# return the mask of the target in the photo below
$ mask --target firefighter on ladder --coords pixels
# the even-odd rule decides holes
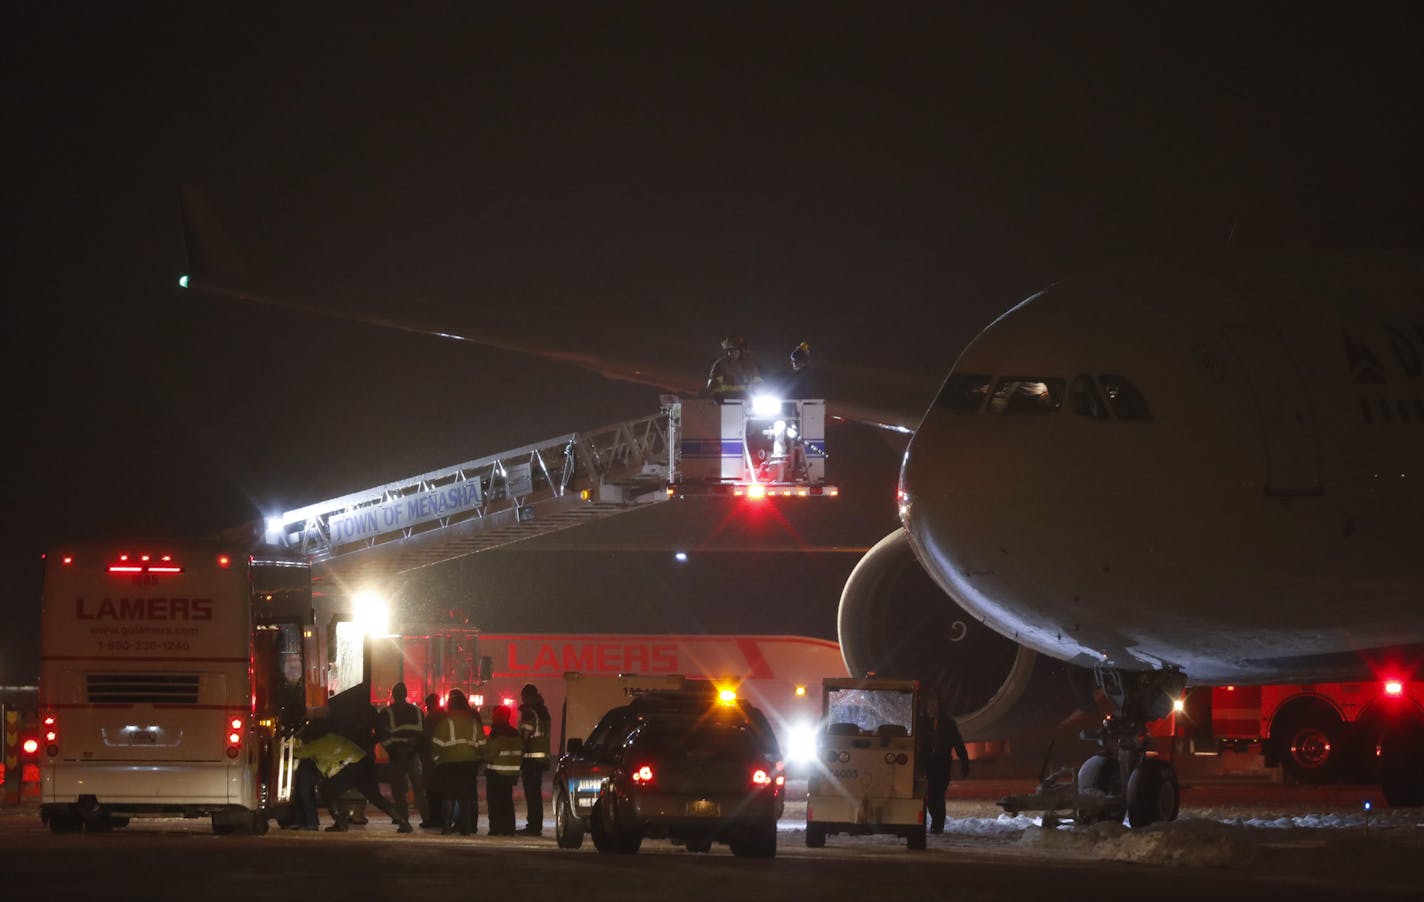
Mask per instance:
[[[752,390],[762,383],[762,378],[745,339],[739,335],[727,335],[722,342],[723,355],[714,362],[708,376],[706,391],[719,401],[749,397]]]
[[[521,764],[521,774],[527,809],[526,826],[519,832],[525,835],[542,836],[543,816],[543,774],[548,765],[550,754],[551,717],[543,698],[533,683],[522,687],[518,727],[523,744],[523,756]]]

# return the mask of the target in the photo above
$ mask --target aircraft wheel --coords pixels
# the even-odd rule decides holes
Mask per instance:
[[[1107,796],[1117,796],[1121,794],[1120,766],[1116,758],[1101,754],[1095,754],[1084,762],[1078,773],[1078,784],[1080,792],[1091,791]],[[1085,824],[1105,820],[1121,820],[1123,814],[1120,807],[1109,808],[1097,807],[1079,810],[1075,818],[1077,822]]]
[[[1175,770],[1170,763],[1154,758],[1143,759],[1129,778],[1126,797],[1129,823],[1133,827],[1144,827],[1160,821],[1172,821],[1177,818],[1179,810],[1179,787]]]

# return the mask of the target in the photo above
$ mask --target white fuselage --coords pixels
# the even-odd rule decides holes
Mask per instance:
[[[1143,266],[1056,286],[1015,307],[984,331],[964,353],[910,445],[901,474],[902,517],[922,564],[955,600],[1008,637],[1061,660],[1136,669],[1178,666],[1197,684],[1319,678],[1357,660],[1362,671],[1424,642],[1424,309],[1419,285],[1356,261],[1283,256],[1249,263],[1232,255]],[[1015,376],[1020,388],[975,407],[963,387],[987,376],[991,394]],[[1102,390],[1117,389],[1119,410]]]

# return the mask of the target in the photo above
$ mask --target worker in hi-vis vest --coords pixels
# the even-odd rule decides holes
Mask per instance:
[[[551,716],[543,699],[536,686],[531,683],[522,687],[518,727],[523,744],[521,775],[527,810],[526,825],[520,832],[525,835],[542,836],[544,808],[543,797],[543,781],[550,757]]]

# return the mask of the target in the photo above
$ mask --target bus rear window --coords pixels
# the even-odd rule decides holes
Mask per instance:
[[[1050,413],[1057,411],[1061,405],[1064,391],[1064,380],[1059,378],[1011,376],[1000,378],[989,400],[988,411],[995,414]]]

